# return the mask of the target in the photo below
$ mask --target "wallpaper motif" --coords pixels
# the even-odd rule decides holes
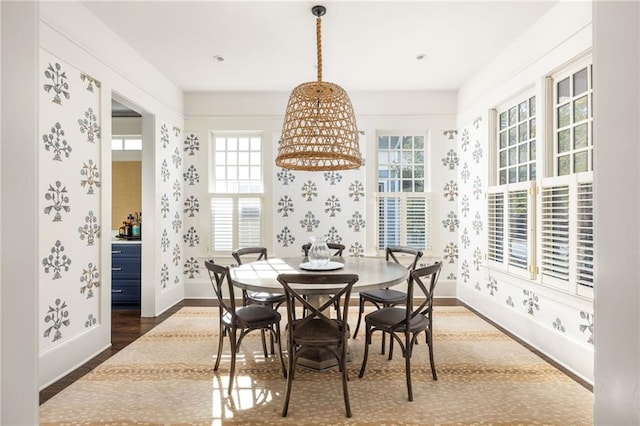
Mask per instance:
[[[183,201],[182,197],[184,182],[179,179],[171,179],[182,175],[183,154],[182,145],[182,133],[180,129],[164,121],[160,126],[160,145],[157,151],[158,186],[161,194],[158,208],[161,227],[160,242],[160,259],[158,263],[160,267],[159,274],[160,280],[159,284],[161,292],[183,284],[181,241],[183,210]]]
[[[346,245],[345,256],[363,256],[364,236],[363,230],[367,223],[363,216],[364,206],[363,192],[364,168],[354,170],[319,172],[297,171],[274,167],[274,188],[274,255],[284,257],[302,256],[302,245],[310,242],[310,237],[325,237],[327,242],[340,243]],[[361,150],[365,149],[365,138],[361,136],[360,145]],[[276,142],[273,149],[274,159],[277,148]]]
[[[183,166],[184,172],[182,178],[183,191],[184,196],[180,210],[181,214],[175,213],[173,224],[173,230],[181,234],[182,254],[183,258],[178,260],[178,265],[182,270],[182,275],[185,279],[194,280],[205,278],[206,274],[200,268],[205,266],[198,260],[206,255],[205,244],[199,244],[200,240],[196,228],[205,229],[201,226],[209,226],[209,210],[208,201],[202,197],[207,193],[206,179],[200,182],[198,170],[206,170],[207,164],[206,154],[201,150],[202,142],[199,133],[185,132],[182,138]]]
[[[101,159],[100,154],[102,121],[100,107],[101,95],[100,82],[41,49],[40,54],[40,72],[39,126],[42,142],[39,154],[39,248],[42,268],[39,273],[40,351],[45,352],[53,346],[70,339],[85,331],[87,318],[92,318],[92,324],[100,323],[99,309],[101,297],[100,256],[101,220],[99,213],[101,208],[100,195]]]

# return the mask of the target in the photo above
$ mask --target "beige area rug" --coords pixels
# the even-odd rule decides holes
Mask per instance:
[[[332,425],[336,424],[543,425],[592,425],[592,393],[464,307],[435,307],[434,339],[435,357],[439,380],[432,381],[425,341],[416,347],[412,361],[414,402],[407,401],[403,358],[396,352],[392,361],[379,354],[380,342],[375,340],[371,349],[366,374],[362,380],[357,377],[362,359],[364,330],[351,344],[353,359],[348,368],[350,376],[349,389],[353,418],[345,418],[340,376],[336,368],[321,373],[298,368],[287,418],[280,417],[285,386],[277,357],[263,358],[258,332],[243,343],[237,362],[236,373],[237,380],[231,397],[227,397],[229,362],[228,341],[219,372],[213,372],[217,343],[217,308],[185,307],[40,407],[41,425],[161,425],[269,424]],[[354,311],[349,320],[353,324],[356,316]]]

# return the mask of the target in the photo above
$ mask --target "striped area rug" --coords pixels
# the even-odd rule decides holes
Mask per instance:
[[[364,344],[364,329],[350,344],[353,361],[348,365],[350,398],[353,418],[345,418],[340,375],[336,368],[321,372],[299,368],[296,373],[288,417],[280,417],[285,386],[277,357],[263,358],[258,332],[245,339],[237,358],[236,379],[232,396],[227,396],[229,348],[227,340],[219,372],[213,372],[217,347],[217,307],[185,307],[85,376],[40,406],[40,425],[201,425],[234,424],[268,425],[275,424],[330,425],[338,424],[433,425],[587,425],[593,424],[592,393],[479,317],[465,308],[436,306],[434,318],[434,343],[438,380],[432,381],[427,348],[423,340],[416,346],[412,359],[414,402],[407,402],[404,361],[397,347],[392,361],[380,354],[380,341],[374,337],[364,378],[358,379]],[[353,331],[357,312],[354,307],[350,319]]]

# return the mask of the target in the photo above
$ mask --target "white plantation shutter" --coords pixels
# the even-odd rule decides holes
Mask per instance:
[[[225,251],[233,249],[233,201],[232,197],[220,198],[211,197],[211,210],[212,214],[211,219],[211,232],[212,251]]]
[[[542,227],[541,250],[541,271],[544,282],[546,277],[555,280],[569,281],[569,186],[567,185],[554,186],[543,187],[541,198],[542,215],[541,222]]]
[[[488,260],[500,263],[504,263],[504,216],[505,212],[504,193],[501,192],[497,193],[488,193]]]
[[[430,251],[430,218],[431,198],[429,193],[394,193],[392,194],[377,195],[377,229],[378,233],[377,244],[378,250],[384,250],[386,246],[403,245],[422,250],[426,252]]]
[[[527,269],[529,262],[529,223],[528,219],[529,209],[529,199],[527,190],[518,190],[508,192],[508,264],[516,268],[523,269]]]
[[[489,265],[494,267],[525,278],[530,279],[534,262],[533,253],[534,234],[532,228],[535,212],[534,202],[535,202],[533,182],[524,182],[487,188],[488,210],[487,216],[488,224],[488,236],[487,259]]]
[[[400,198],[391,196],[382,196],[378,197],[378,204],[377,208],[378,214],[378,248],[383,249],[388,246],[400,245],[400,230],[401,222],[400,217],[401,215]]]
[[[582,287],[592,290],[594,286],[594,244],[593,185],[592,181],[584,183],[579,183],[577,187],[577,207],[578,211],[577,220],[577,262],[576,266],[577,270],[577,283],[579,287],[578,291],[580,292]]]
[[[406,245],[413,248],[422,249],[428,252],[429,248],[429,233],[428,218],[430,215],[430,198],[423,196],[406,196],[406,228]]]
[[[593,216],[593,195],[592,172],[544,179],[541,194],[541,221],[540,268],[542,282],[578,294],[591,296],[594,284],[593,267],[594,263]]]
[[[260,246],[261,244],[260,222],[261,210],[261,199],[256,197],[254,198],[239,198],[237,203],[238,207],[237,212],[238,210],[238,243],[237,247],[243,247]]]

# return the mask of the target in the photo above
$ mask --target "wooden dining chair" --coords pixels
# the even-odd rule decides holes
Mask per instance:
[[[231,280],[228,267],[215,264],[213,260],[205,260],[205,266],[208,271],[212,285],[218,301],[219,309],[219,319],[220,327],[219,334],[218,349],[214,371],[218,371],[224,342],[224,337],[228,336],[230,341],[231,363],[229,377],[228,395],[231,395],[235,370],[236,354],[244,337],[250,332],[255,330],[268,331],[277,344],[283,374],[286,378],[286,371],[282,353],[280,334],[280,327],[281,315],[269,307],[261,305],[252,305],[239,307],[235,307],[235,300],[234,287]],[[223,297],[223,291],[225,287],[228,292],[228,299]],[[269,357],[263,342],[263,350],[265,358]]]
[[[338,257],[343,257],[343,251],[347,248],[343,244],[327,242],[329,243],[326,243],[328,248],[333,251],[331,256]],[[307,257],[310,249],[313,243],[307,243],[302,246],[302,250],[305,257]],[[339,319],[340,317],[340,312],[339,307],[335,304],[335,309]]]
[[[312,273],[308,274],[279,274],[278,279],[285,291],[287,304],[287,324],[288,334],[287,349],[288,361],[286,390],[282,412],[283,417],[287,417],[288,409],[295,371],[295,367],[300,356],[306,352],[319,350],[331,353],[337,359],[339,368],[342,374],[342,383],[345,408],[347,417],[351,417],[351,411],[347,383],[348,378],[346,365],[349,330],[347,321],[349,302],[353,286],[360,278],[355,274],[329,274]],[[333,292],[321,306],[313,306],[305,296],[298,291],[302,285],[312,285],[316,286],[331,285]],[[340,319],[332,319],[329,312],[331,307],[336,305],[343,310]],[[302,318],[296,319],[293,314],[298,302],[305,308]],[[335,290],[337,284],[340,290]]]
[[[285,299],[284,294],[248,291],[244,289],[242,290],[243,300],[243,305],[246,306],[253,304],[268,306],[276,310],[284,303]],[[255,246],[257,247],[246,247],[237,249],[232,251],[232,255],[238,265],[248,262],[263,260],[268,260],[267,249],[264,247]],[[274,354],[274,341],[270,338],[270,346],[271,354]],[[263,348],[266,348],[265,333],[263,329],[262,336]]]
[[[429,359],[433,380],[437,380],[437,376],[434,359],[433,344],[433,295],[442,266],[442,262],[436,262],[435,264],[414,270],[410,274],[406,296],[406,302],[404,307],[386,307],[365,315],[366,332],[365,336],[365,350],[359,375],[361,379],[364,375],[372,333],[380,330],[384,335],[388,333],[391,339],[397,341],[401,348],[405,361],[405,366],[408,400],[413,402],[413,396],[411,378],[411,358],[419,334],[424,332],[429,350]],[[414,297],[419,290],[425,298],[418,307],[413,307]]]
[[[394,306],[405,302],[407,296],[405,292],[388,288],[362,292],[359,295],[359,306],[358,319],[354,333],[352,338],[356,338],[364,311],[365,301],[375,305],[377,309]],[[416,269],[419,259],[423,256],[423,252],[417,249],[401,246],[388,246],[385,250],[386,255],[385,257],[387,261],[393,261],[399,264],[404,264],[410,272]],[[381,349],[383,355],[385,351],[385,335],[383,334]],[[392,346],[390,346],[389,359],[392,357]]]

